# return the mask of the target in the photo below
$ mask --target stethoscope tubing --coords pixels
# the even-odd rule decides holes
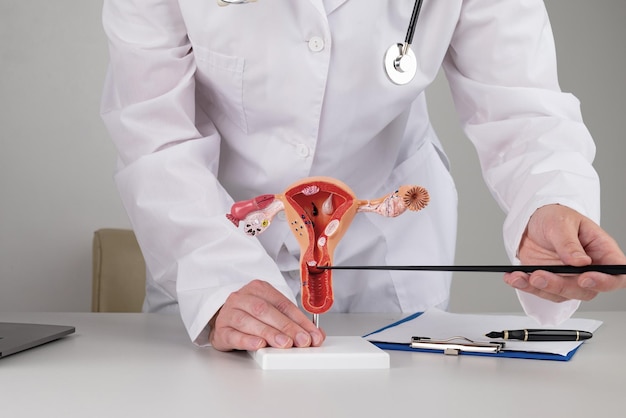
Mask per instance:
[[[414,6],[409,24],[405,38],[405,44],[410,46],[412,43],[417,23],[420,13],[423,0],[416,0]]]

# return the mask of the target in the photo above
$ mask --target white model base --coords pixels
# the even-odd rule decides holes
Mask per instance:
[[[268,370],[324,369],[385,369],[390,367],[389,354],[380,349],[361,337],[355,336],[333,336],[327,337],[322,347],[297,348],[284,349],[274,348],[265,348],[255,351],[248,352],[262,368]]]

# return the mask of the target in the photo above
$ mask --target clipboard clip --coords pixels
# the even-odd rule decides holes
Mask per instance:
[[[456,336],[445,339],[433,339],[426,337],[413,336],[411,339],[410,348],[420,349],[443,350],[444,355],[458,355],[462,352],[497,353],[501,352],[505,346],[505,342],[491,341],[474,341],[465,337],[460,336]]]

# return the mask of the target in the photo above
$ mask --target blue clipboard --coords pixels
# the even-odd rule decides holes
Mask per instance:
[[[481,352],[461,350],[455,354],[462,355],[496,357],[529,359],[559,361],[569,361],[580,347],[580,345],[564,355],[549,353],[506,350],[506,348],[497,352]],[[445,352],[444,348],[440,349],[413,348],[410,343],[393,343],[381,341],[370,340],[371,343],[384,350],[393,350],[415,352],[426,352],[444,354]],[[367,334],[362,337],[365,338],[382,331],[396,326],[419,317],[424,312],[419,312],[408,316],[400,320]]]

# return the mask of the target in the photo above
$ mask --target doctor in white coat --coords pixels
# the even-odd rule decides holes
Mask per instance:
[[[358,214],[335,252],[335,264],[453,264],[458,200],[445,153],[429,121],[424,91],[443,66],[464,130],[477,149],[486,183],[505,213],[504,242],[512,262],[528,264],[624,264],[624,253],[597,224],[600,215],[598,178],[591,164],[596,148],[583,122],[576,98],[559,90],[549,17],[541,0],[423,0],[412,43],[417,73],[403,86],[390,81],[382,61],[389,46],[403,42],[415,4],[413,0],[261,0],[250,4],[219,7],[215,0],[104,0],[103,20],[110,47],[110,65],[102,102],[102,115],[120,155],[116,182],[145,257],[148,270],[146,311],[179,311],[192,341],[201,345],[211,344],[221,350],[321,345],[325,336],[299,308],[299,247],[282,219],[256,239],[239,231],[224,217],[233,202],[269,193],[282,193],[287,186],[305,177],[321,175],[340,179],[362,199],[379,197],[403,184],[419,184],[430,190],[431,204],[421,212],[392,219]],[[434,306],[445,308],[449,299],[450,273],[343,271],[334,275],[335,299],[332,312],[415,312]],[[624,277],[590,273],[568,278],[543,272],[506,274],[504,280],[516,289],[526,313],[545,323],[557,323],[572,315],[581,301],[626,285]]]

